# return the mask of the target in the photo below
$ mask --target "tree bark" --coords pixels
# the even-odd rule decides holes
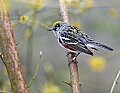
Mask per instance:
[[[0,42],[1,42],[0,46],[2,51],[3,59],[2,59],[6,67],[10,81],[12,90],[15,93],[28,93],[28,91],[25,79],[24,78],[24,77],[21,66],[20,61],[18,54],[17,48],[16,47],[16,43],[15,41],[13,32],[11,24],[9,15],[5,5],[6,5],[5,1],[7,0],[0,0]]]
[[[78,71],[77,60],[73,61],[75,62],[70,63],[69,67],[70,73],[70,85],[69,83],[70,87],[71,85],[72,93],[80,93],[81,88],[80,87],[79,75]],[[65,0],[59,0],[61,14],[62,18],[65,23],[70,24],[69,22],[68,13],[65,2]],[[68,62],[70,62],[72,60],[75,55],[74,53],[70,53],[68,56]]]

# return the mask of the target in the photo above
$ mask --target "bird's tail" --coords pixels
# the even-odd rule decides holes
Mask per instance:
[[[113,48],[110,47],[106,45],[96,42],[91,42],[90,44],[94,46],[95,46],[106,49],[106,50],[113,51]]]

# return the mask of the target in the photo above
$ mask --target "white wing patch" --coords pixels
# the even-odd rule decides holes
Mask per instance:
[[[69,38],[61,37],[59,38],[66,40],[71,40]]]
[[[87,44],[86,46],[90,48],[97,48],[97,47],[91,44]]]
[[[64,42],[64,41],[68,41],[70,42],[66,42],[64,43],[70,44],[78,44],[78,42],[72,42],[71,39],[63,37],[60,37],[60,39]]]

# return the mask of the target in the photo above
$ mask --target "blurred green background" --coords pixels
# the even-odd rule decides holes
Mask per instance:
[[[17,46],[23,70],[25,74],[25,77],[28,84],[32,77],[38,64],[38,60],[41,59],[40,68],[36,78],[32,85],[30,89],[30,93],[71,93],[71,90],[69,86],[62,82],[64,80],[69,82],[69,72],[67,59],[66,54],[66,50],[60,47],[55,37],[52,32],[47,31],[47,28],[51,26],[55,21],[62,20],[60,13],[59,4],[59,0],[9,0],[8,6],[15,37],[17,43],[19,43]],[[92,57],[86,54],[82,54],[78,57],[78,61],[80,80],[82,84],[81,89],[81,93],[109,93],[110,89],[117,74],[120,68],[120,11],[120,0],[83,0],[80,4],[80,0],[66,0],[67,5],[69,13],[70,22],[72,26],[73,25],[83,29],[83,31],[89,35],[95,40],[107,45],[111,46],[114,50],[112,53],[103,49],[99,49],[99,51],[94,51],[94,56]],[[0,88],[6,91],[10,91],[10,86],[8,78],[4,67],[1,60],[0,71],[1,69],[0,76]],[[118,83],[114,89],[114,93],[120,93],[120,84]],[[40,54],[40,51],[42,51],[42,59],[39,58]]]

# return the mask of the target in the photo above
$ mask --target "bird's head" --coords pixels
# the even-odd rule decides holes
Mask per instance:
[[[49,28],[48,31],[53,31],[55,33],[59,32],[57,31],[61,31],[66,27],[66,23],[60,21],[56,21],[58,22],[53,23],[52,28]]]
[[[53,23],[52,28],[49,28],[48,31],[58,31],[61,26],[61,21],[58,21]]]
[[[61,27],[61,23],[63,22],[60,21],[55,22],[53,23],[52,27],[54,30],[60,27]]]
[[[58,37],[60,34],[60,32],[65,31],[66,31],[67,28],[68,30],[67,25],[67,24],[63,22],[59,21],[58,21],[54,23],[53,22],[52,28],[49,28],[48,31],[52,31],[57,38],[58,38]]]

